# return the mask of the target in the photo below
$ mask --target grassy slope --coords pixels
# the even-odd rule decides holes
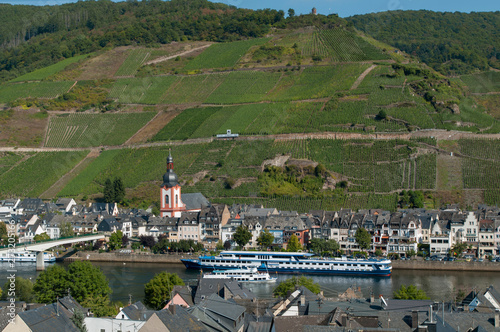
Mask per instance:
[[[163,66],[169,75],[169,63],[175,65],[180,74],[190,74],[197,69],[197,75],[173,75],[150,77],[118,78],[110,90],[110,96],[123,103],[158,104],[185,104],[187,108],[162,129],[152,140],[160,141],[210,137],[229,129],[244,135],[263,135],[291,133],[334,131],[393,131],[406,132],[410,127],[423,129],[442,128],[475,130],[488,128],[495,120],[468,99],[462,99],[461,115],[452,115],[450,111],[436,112],[433,106],[411,88],[408,83],[424,81],[423,77],[395,73],[390,64],[379,62],[355,90],[350,89],[354,82],[372,63],[359,62],[345,63],[331,63],[332,58],[348,60],[387,59],[380,49],[362,43],[378,44],[371,39],[348,35],[349,45],[341,53],[332,40],[340,33],[332,34],[323,30],[316,32],[315,46],[327,56],[315,61],[304,50],[312,50],[311,40],[303,36],[313,35],[306,31],[269,39],[212,46],[192,60],[188,55],[167,61]],[[313,199],[301,198],[302,210],[309,206],[334,209],[339,206],[395,208],[394,191],[403,189],[456,190],[465,186],[484,188],[484,184],[460,175],[445,181],[434,176],[445,169],[432,150],[425,150],[426,145],[408,141],[383,143],[371,140],[365,143],[322,140],[295,140],[283,142],[269,140],[254,142],[219,142],[174,146],[172,152],[176,156],[176,171],[186,183],[184,192],[201,191],[210,198],[224,201],[256,194],[260,191],[257,179],[263,161],[282,154],[323,163],[332,172],[349,181],[349,192],[358,194]],[[157,183],[164,171],[164,159],[168,148],[145,148],[105,151],[61,190],[58,196],[73,196],[99,193],[106,178],[122,176],[128,189]],[[95,146],[108,143],[90,132],[93,142],[73,138],[79,129],[78,122],[63,125],[60,139],[46,137],[49,146]],[[114,75],[133,75],[148,56],[148,49],[129,50],[129,57],[122,57],[119,69]],[[499,90],[487,74],[477,77],[462,77],[464,84],[486,87],[486,92]],[[112,144],[120,144],[148,120],[140,116],[126,135]],[[4,174],[0,182],[10,185],[8,193],[27,194],[15,188],[23,181],[8,180]],[[268,200],[264,203],[293,208],[293,200]],[[238,179],[236,189],[226,189],[224,183],[228,177]],[[214,60],[210,53],[217,49],[225,49],[228,55]],[[191,103],[211,103],[221,105],[216,107],[190,108]],[[463,173],[470,177],[474,164],[462,162]],[[83,71],[97,72],[90,60],[80,65]],[[214,68],[234,68],[250,70],[215,73]],[[105,118],[121,115],[85,115],[100,118],[101,125],[106,122]],[[382,108],[386,111],[388,118],[382,121],[376,117]],[[24,163],[15,168],[22,174],[21,170],[34,167]],[[4,85],[0,90],[8,94],[13,85]],[[499,161],[492,161],[488,169],[495,170]],[[32,188],[28,193],[37,194],[43,188]],[[65,77],[64,65],[58,68],[61,77]],[[459,127],[460,122],[472,123],[471,127]],[[115,137],[114,130],[99,130]],[[19,96],[27,95],[27,90],[20,89]],[[234,56],[244,48],[248,53]],[[303,54],[299,58],[295,49],[302,50]],[[58,119],[54,118],[50,122],[53,127]],[[498,197],[489,190],[489,197]],[[308,66],[298,65],[300,60]]]

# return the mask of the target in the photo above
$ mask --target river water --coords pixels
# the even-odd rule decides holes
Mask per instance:
[[[463,289],[467,293],[474,288],[483,292],[488,286],[492,285],[500,291],[500,273],[494,272],[481,272],[402,270],[394,270],[391,277],[382,277],[322,276],[310,276],[315,282],[319,284],[326,297],[335,297],[351,286],[360,287],[364,295],[368,297],[372,291],[375,296],[382,295],[387,298],[392,297],[392,293],[403,285],[408,285],[412,284],[425,291],[428,296],[437,301],[451,301],[458,290]],[[114,301],[118,300],[124,303],[128,302],[131,295],[133,302],[142,300],[144,296],[144,286],[154,275],[163,271],[178,274],[186,284],[195,285],[200,272],[193,270],[188,270],[181,264],[141,263],[118,263],[94,262],[93,265],[99,267],[108,279],[112,292],[111,299]],[[31,263],[17,263],[16,270],[16,275],[25,278],[30,278],[34,281],[40,272],[35,271],[35,265]],[[250,289],[260,298],[270,298],[275,284],[245,284]],[[8,267],[7,263],[0,263],[0,283],[3,287],[9,275],[7,271]],[[278,282],[291,277],[291,275],[278,275]],[[54,263],[65,266],[69,263]]]

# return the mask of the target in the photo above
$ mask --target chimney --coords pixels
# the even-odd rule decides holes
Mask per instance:
[[[495,328],[499,328],[500,326],[500,311],[498,309],[495,311],[494,320],[494,326]]]
[[[301,295],[300,298],[300,305],[303,306],[305,305],[305,300],[306,302],[305,295]]]
[[[172,304],[168,307],[168,308],[171,313],[171,314],[175,315],[176,313],[176,305]]]
[[[346,327],[347,325],[347,315],[345,314],[341,316],[341,323],[343,327]]]
[[[373,291],[370,295],[370,303],[373,304],[375,302],[374,297]]]
[[[411,321],[411,328],[414,329],[418,328],[418,311],[414,310],[413,312],[412,310]]]

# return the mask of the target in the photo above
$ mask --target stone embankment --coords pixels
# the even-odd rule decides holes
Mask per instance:
[[[63,261],[69,262],[77,260],[86,260],[98,262],[114,262],[137,263],[154,263],[181,264],[180,259],[187,258],[197,258],[197,256],[185,254],[162,254],[140,253],[119,253],[121,252],[111,253],[83,252],[79,252],[69,257],[64,257]],[[490,262],[477,262],[455,261],[451,262],[441,261],[410,260],[406,261],[397,260],[392,262],[393,270],[424,270],[447,271],[466,271],[489,272],[500,272],[500,263]]]
[[[182,264],[180,259],[198,257],[185,254],[162,254],[140,253],[130,253],[124,252],[108,253],[86,252],[79,252],[69,257],[62,258],[62,261],[69,262],[80,260],[85,260],[99,262],[116,262],[139,263],[159,263]]]

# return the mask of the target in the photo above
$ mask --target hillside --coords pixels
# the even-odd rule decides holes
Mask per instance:
[[[500,69],[500,12],[484,12],[461,13],[422,11],[390,11],[379,13],[353,16],[348,19],[356,28],[376,39],[387,43],[409,54],[415,55],[421,60],[436,70],[446,75],[457,75],[466,74],[476,71],[486,71],[490,68]]]
[[[0,85],[0,103],[5,103],[0,115],[0,196],[11,196],[70,196],[84,199],[99,198],[106,178],[122,177],[127,189],[127,205],[156,202],[167,153],[171,149],[184,192],[201,192],[214,202],[245,202],[296,210],[380,207],[391,210],[406,204],[401,190],[424,191],[427,208],[457,202],[466,207],[481,203],[498,204],[500,200],[499,144],[498,73],[492,71],[450,79],[392,47],[357,33],[339,18],[306,15],[288,20],[280,28],[274,27],[261,37],[221,43],[209,40],[175,42],[152,46],[118,46],[75,56],[17,77]],[[213,137],[228,130],[241,136],[235,141],[219,141]],[[30,181],[41,177],[45,181]]]

